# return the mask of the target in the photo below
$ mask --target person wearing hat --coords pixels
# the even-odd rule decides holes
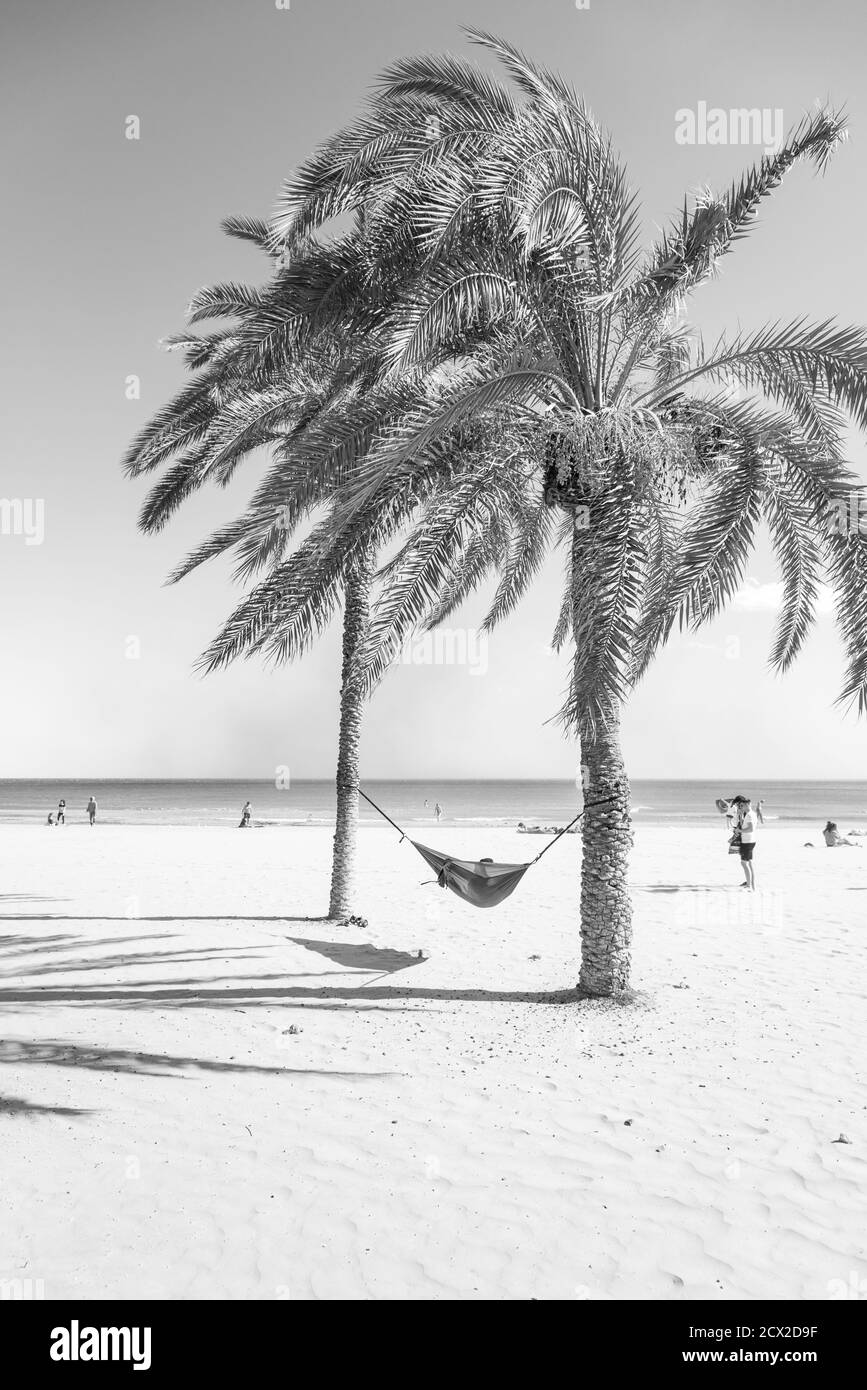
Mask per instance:
[[[737,808],[736,822],[735,827],[740,837],[739,853],[744,874],[744,883],[740,886],[755,891],[755,875],[753,861],[756,838],[757,817],[749,797],[739,795],[732,798],[731,804]]]
[[[822,833],[827,847],[833,847],[846,846],[851,847],[861,847],[852,839],[846,836],[841,835],[839,831],[836,823],[829,820],[826,825]]]

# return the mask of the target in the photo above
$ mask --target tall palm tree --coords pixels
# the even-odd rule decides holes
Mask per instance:
[[[128,450],[124,462],[132,477],[163,467],[163,475],[147,497],[139,522],[146,533],[159,531],[179,505],[208,480],[226,485],[240,462],[264,448],[279,449],[279,445],[359,381],[360,372],[331,338],[306,342],[304,366],[292,358],[291,344],[282,342],[278,333],[251,335],[245,325],[254,309],[266,311],[274,290],[233,284],[201,290],[191,304],[190,323],[216,317],[233,319],[232,325],[204,338],[189,331],[168,340],[168,347],[185,351],[187,363],[200,374],[145,426]],[[362,554],[344,574],[343,645],[337,787],[337,814],[328,916],[343,917],[350,913],[358,778],[358,747],[362,696],[357,683],[358,656],[365,642],[370,579],[368,557]],[[236,578],[246,578],[286,549],[305,516],[327,497],[327,479],[293,476],[285,467],[279,471],[279,497],[274,498],[274,471],[271,467],[245,515],[209,538],[171,576],[175,582],[207,559],[233,549],[237,552]],[[232,219],[223,225],[229,233],[254,242],[271,254],[267,227],[250,219]],[[262,496],[270,496],[266,511]]]
[[[364,394],[383,372],[372,315],[389,284],[388,264],[407,269],[407,252],[385,252],[363,236],[363,217],[349,235],[321,245],[309,237],[292,258],[274,245],[268,226],[248,218],[234,218],[223,224],[229,233],[260,245],[275,261],[268,284],[257,288],[232,283],[199,290],[189,308],[192,326],[210,318],[231,319],[231,326],[204,337],[190,329],[167,341],[200,374],[147,424],[128,449],[124,465],[133,477],[164,470],[143,505],[139,524],[147,534],[161,530],[177,508],[209,480],[225,486],[241,462],[266,448],[272,461],[242,516],[209,537],[170,576],[175,583],[211,557],[234,551],[236,579],[243,582],[268,567],[271,578],[231,615],[219,641],[200,660],[204,671],[214,671],[242,655],[263,653],[281,663],[302,655],[328,624],[343,598],[342,656],[335,826],[328,916],[345,919],[354,906],[360,734],[365,700],[398,652],[394,646],[372,681],[366,657],[378,542],[364,515],[359,517],[339,566],[331,569],[308,606],[292,577],[316,566],[323,535],[330,535],[329,504],[363,456],[372,434],[364,419]],[[501,555],[532,543],[533,526],[540,524],[519,488],[511,487],[470,499],[477,522],[476,569],[493,567]],[[485,437],[481,426],[451,430],[428,469],[395,504],[388,526],[380,529],[380,545],[394,538],[405,518],[422,508],[434,482],[452,477],[459,457],[468,468]],[[433,554],[425,608],[406,617],[405,633],[423,613],[433,619],[447,592],[453,609],[466,591],[460,574],[448,568],[450,532],[466,533],[474,521],[463,508],[439,531],[442,554]],[[330,443],[320,467],[304,444],[313,431]],[[293,553],[291,546],[303,521],[319,516],[319,525]],[[390,400],[398,419],[406,405],[406,390],[397,389]],[[289,621],[283,618],[287,590],[299,601]],[[264,602],[277,581],[281,590],[281,604]]]
[[[375,682],[409,623],[423,620],[432,569],[448,590],[436,538],[451,527],[453,567],[463,596],[490,570],[478,524],[463,532],[454,519],[497,490],[513,489],[560,514],[559,525],[536,523],[535,543],[498,556],[504,590],[488,621],[505,616],[526,588],[550,539],[570,542],[554,645],[572,642],[571,683],[562,714],[587,770],[581,893],[581,990],[594,995],[620,994],[629,984],[631,915],[627,876],[631,832],[628,783],[619,739],[623,702],[678,623],[695,628],[715,618],[741,583],[759,524],[766,522],[783,573],[784,599],[771,662],[786,671],[808,636],[823,571],[835,588],[848,668],[843,695],[867,709],[867,540],[834,526],[835,498],[858,483],[843,459],[843,427],[867,425],[867,332],[795,319],[706,345],[681,323],[685,301],[755,224],[759,207],[796,163],[809,162],[821,173],[846,132],[842,115],[817,109],[726,193],[699,195],[647,252],[640,247],[638,210],[611,143],[573,88],[491,35],[470,30],[471,39],[496,53],[513,81],[507,86],[479,67],[452,57],[406,59],[385,73],[364,117],[328,142],[291,180],[271,236],[289,257],[336,217],[366,208],[364,236],[390,263],[387,290],[366,300],[367,329],[376,339],[384,367],[342,415],[339,440],[317,419],[292,444],[294,467],[327,473],[351,441],[365,441],[355,469],[341,476],[327,521],[311,551],[272,572],[241,606],[245,625],[284,631],[307,621],[358,546],[359,530],[384,545],[403,524],[418,488],[433,488],[371,615],[365,679]],[[437,475],[444,441],[480,420],[489,448]],[[212,661],[234,651],[238,632],[229,624],[211,650]],[[518,449],[497,449],[497,438],[520,440]],[[355,284],[347,299],[370,292]]]

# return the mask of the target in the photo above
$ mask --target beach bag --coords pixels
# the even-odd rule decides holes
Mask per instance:
[[[729,842],[728,854],[731,855],[739,854],[741,845],[741,832],[737,830],[733,832]]]

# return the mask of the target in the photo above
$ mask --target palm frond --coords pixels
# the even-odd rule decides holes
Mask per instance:
[[[763,509],[783,578],[783,603],[778,622],[770,659],[772,667],[782,672],[788,670],[802,647],[815,620],[821,570],[821,553],[816,542],[809,512],[797,499],[777,488],[764,498]]]
[[[271,229],[268,224],[260,219],[242,215],[233,215],[222,220],[221,226],[226,235],[238,239],[250,242],[270,255],[273,251],[273,243]]]
[[[493,600],[481,624],[481,631],[491,631],[513,611],[540,569],[548,550],[553,524],[551,509],[540,499],[534,505],[520,504],[513,511],[512,533],[507,550],[500,563],[500,580]]]
[[[703,378],[718,381],[733,377],[751,389],[756,386],[788,408],[807,433],[831,445],[840,429],[839,410],[848,411],[862,429],[867,425],[867,330],[853,327],[842,328],[829,321],[814,326],[801,319],[784,326],[773,324],[747,335],[740,335],[730,342],[720,339],[710,353],[703,353],[690,368],[666,382],[664,388],[652,387],[637,399],[652,406],[662,391],[678,391]]]

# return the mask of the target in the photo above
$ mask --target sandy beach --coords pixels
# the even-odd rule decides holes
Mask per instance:
[[[758,894],[749,897],[719,830],[639,828],[632,867],[635,906],[634,1003],[580,1002],[561,995],[578,979],[578,841],[564,839],[497,910],[479,912],[432,885],[424,862],[389,830],[361,830],[359,899],[370,926],[339,931],[324,919],[331,835],[325,830],[68,826],[3,828],[2,935],[0,1280],[28,1282],[44,1298],[299,1299],[784,1299],[852,1297],[867,1274],[867,1210],[864,945],[867,851],[803,849],[803,829],[767,828],[757,849]],[[421,837],[455,852],[521,861],[539,846],[510,831],[440,829]]]

